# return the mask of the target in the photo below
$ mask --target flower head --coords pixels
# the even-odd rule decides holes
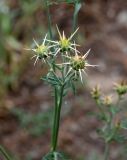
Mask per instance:
[[[62,63],[70,66],[70,70],[69,71],[71,72],[73,70],[75,74],[75,76],[79,74],[76,73],[79,73],[81,79],[81,83],[82,81],[83,83],[82,72],[86,75],[87,75],[85,71],[87,68],[87,67],[91,66],[92,67],[98,66],[96,65],[92,65],[88,63],[86,59],[90,51],[90,49],[82,56],[78,55],[76,48],[75,49],[75,55],[71,57],[67,56],[67,57],[69,60],[70,61],[66,63]]]
[[[85,63],[86,63],[82,57],[77,55],[76,55],[70,59],[70,64],[72,68],[76,71],[79,71],[81,69],[85,69],[86,65]]]
[[[103,104],[107,106],[110,106],[112,103],[112,96],[110,95],[106,96],[104,96],[103,99]]]
[[[66,55],[68,51],[75,51],[75,46],[78,44],[74,44],[72,41],[72,39],[78,30],[79,28],[76,29],[74,33],[73,32],[69,38],[66,37],[66,36],[63,30],[63,34],[60,33],[58,26],[56,26],[59,36],[59,40],[58,41],[46,40],[55,44],[53,45],[56,47],[56,51],[55,55],[56,55],[60,52],[66,52]]]
[[[26,50],[30,50],[34,51],[34,54],[32,58],[36,58],[35,59],[34,66],[38,60],[38,59],[42,59],[45,63],[45,60],[48,56],[49,58],[50,53],[51,54],[49,49],[53,46],[50,46],[46,44],[46,41],[47,33],[41,45],[40,45],[36,42],[37,41],[33,39],[36,46],[34,47],[36,48],[28,49]]]

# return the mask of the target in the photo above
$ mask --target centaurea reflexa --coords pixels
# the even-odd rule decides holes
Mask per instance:
[[[67,53],[71,51],[75,51],[80,52],[74,48],[76,47],[74,46],[80,46],[72,42],[72,40],[74,36],[78,30],[79,28],[76,29],[74,33],[73,32],[69,38],[66,37],[66,36],[63,30],[63,33],[61,34],[59,29],[57,25],[56,26],[59,36],[59,40],[55,41],[51,40],[46,40],[49,42],[54,44],[56,51],[55,50],[55,55],[56,55],[60,52],[65,52],[67,56],[69,54]]]
[[[54,45],[52,45],[46,44],[46,43],[47,33],[41,45],[40,46],[34,38],[33,40],[36,46],[34,47],[36,48],[28,49],[25,50],[29,50],[34,51],[34,55],[30,58],[32,59],[35,58],[34,66],[40,58],[41,59],[45,62],[45,59],[48,57],[50,57],[48,56],[53,54],[50,52],[50,48],[54,47]]]
[[[67,73],[74,71],[75,76],[77,76],[79,74],[82,84],[83,82],[82,74],[83,72],[86,76],[87,75],[86,71],[87,67],[94,67],[99,65],[92,65],[88,63],[86,59],[89,54],[91,49],[88,50],[83,56],[79,55],[78,54],[75,46],[75,55],[71,57],[72,56],[66,56],[69,60],[69,61],[65,63],[61,63],[64,65],[69,65],[69,72]]]

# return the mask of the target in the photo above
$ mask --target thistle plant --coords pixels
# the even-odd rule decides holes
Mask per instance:
[[[47,155],[43,157],[43,160],[50,160],[67,159],[59,152],[58,151],[57,146],[58,140],[58,136],[60,120],[60,116],[63,99],[66,94],[67,96],[67,93],[70,88],[75,89],[75,84],[78,79],[81,79],[82,84],[83,82],[83,78],[82,73],[86,74],[86,68],[90,66],[93,67],[97,66],[95,65],[90,65],[86,60],[90,50],[88,50],[85,54],[81,54],[77,47],[79,47],[79,45],[75,43],[76,38],[75,37],[76,34],[79,28],[77,28],[77,19],[78,13],[81,7],[81,1],[79,0],[67,0],[63,2],[65,2],[74,4],[74,11],[72,28],[72,32],[68,38],[63,30],[62,34],[56,24],[56,28],[58,33],[58,40],[54,40],[53,36],[51,23],[50,6],[54,1],[51,1],[45,0],[45,4],[47,13],[48,25],[49,35],[47,39],[47,33],[43,40],[40,46],[40,44],[34,40],[35,44],[35,48],[27,49],[32,51],[34,55],[31,57],[36,59],[35,60],[34,65],[39,61],[43,61],[48,67],[48,72],[46,76],[41,78],[41,79],[52,86],[54,93],[54,108],[53,123],[52,132],[51,147],[50,151]],[[54,2],[59,3],[59,0]]]
[[[44,0],[47,14],[48,24],[48,30],[49,34],[46,34],[41,43],[38,43],[34,38],[33,40],[35,44],[35,46],[36,47],[27,49],[27,50],[31,51],[33,55],[31,58],[35,58],[34,65],[37,65],[37,62],[40,61],[46,64],[48,68],[48,72],[46,76],[40,78],[43,80],[47,83],[52,86],[54,94],[54,108],[53,123],[52,130],[51,147],[49,153],[46,154],[43,158],[43,160],[52,160],[67,159],[62,153],[58,151],[58,146],[57,148],[58,141],[58,137],[60,122],[60,118],[61,110],[63,99],[67,94],[70,88],[75,91],[75,85],[79,78],[80,79],[82,84],[83,84],[83,77],[82,72],[86,75],[86,71],[87,67],[94,67],[97,65],[92,65],[88,63],[87,58],[88,54],[90,53],[90,49],[85,53],[81,54],[77,47],[81,46],[75,43],[76,39],[76,34],[79,29],[77,26],[78,17],[78,13],[81,7],[81,0],[65,0],[61,2],[65,2],[68,4],[74,4],[74,12],[72,22],[72,32],[68,38],[64,32],[64,31],[61,33],[57,25],[56,28],[59,36],[58,40],[54,40],[52,31],[50,9],[50,5],[53,3],[59,3],[62,1],[56,0],[57,1]],[[0,149],[4,156],[5,155],[7,160],[9,160],[8,156],[5,153],[1,147]],[[60,63],[57,62],[59,61]]]
[[[104,140],[105,146],[104,156],[104,160],[109,160],[110,154],[110,147],[111,143],[115,141],[118,142],[124,142],[127,138],[124,134],[124,130],[127,129],[127,124],[125,112],[121,102],[124,100],[127,92],[127,83],[124,81],[119,82],[121,83],[115,83],[114,88],[115,93],[117,96],[117,100],[115,101],[113,100],[113,96],[111,95],[107,95],[105,96],[103,95],[99,86],[94,87],[91,93],[94,100],[95,100],[99,110],[99,113],[96,114],[97,117],[102,124],[101,128],[97,129],[97,131],[100,137]]]
[[[76,80],[81,79],[82,84],[83,82],[82,72],[86,74],[86,71],[87,67],[92,66],[90,67],[94,67],[97,65],[91,65],[86,61],[87,57],[90,52],[90,50],[89,50],[84,54],[83,55],[77,50],[76,46],[79,46],[73,41],[72,40],[73,36],[75,35],[78,29],[72,33],[70,37],[66,38],[64,31],[62,36],[57,26],[57,30],[59,35],[59,40],[51,40],[47,38],[47,36],[46,35],[40,46],[34,39],[35,44],[36,44],[35,48],[27,49],[32,51],[34,55],[33,55],[32,59],[33,58],[35,57],[35,61],[34,63],[35,65],[37,61],[45,62],[48,67],[48,72],[46,76],[41,78],[41,79],[52,86],[54,90],[54,98],[55,102],[54,111],[54,118],[52,131],[52,135],[51,150],[44,158],[45,159],[50,159],[57,160],[61,154],[59,153],[57,149],[58,135],[60,119],[60,115],[63,99],[64,97],[67,93],[70,88],[74,89],[76,81]],[[60,61],[60,63],[56,62]]]

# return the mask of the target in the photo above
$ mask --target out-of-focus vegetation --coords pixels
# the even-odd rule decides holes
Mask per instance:
[[[17,108],[16,110],[16,108],[11,111],[14,116],[18,119],[21,126],[21,127],[27,131],[28,131],[28,133],[34,136],[39,136],[46,132],[47,130],[47,129],[51,128],[52,124],[52,111],[51,109],[47,111],[43,112],[41,112],[34,114],[28,113],[25,111]]]
[[[37,23],[33,20],[34,15],[38,17],[39,11],[37,14],[36,11],[43,7],[39,5],[43,2],[40,0],[36,1],[28,0],[17,1],[13,0],[1,0],[0,3],[0,55],[0,97],[1,101],[0,102],[0,106],[4,106],[4,98],[7,94],[8,91],[15,91],[18,89],[23,72],[26,67],[26,62],[28,66],[28,54],[25,52],[23,44],[28,43],[29,43],[29,39],[31,39],[33,33],[38,32],[36,24],[38,23],[43,23],[39,21],[39,17]],[[38,29],[40,25],[38,24]]]
[[[47,15],[44,0],[0,0],[0,75],[0,111],[2,107],[16,106],[12,111],[10,116],[6,117],[7,121],[2,121],[2,127],[0,135],[1,137],[2,145],[8,148],[12,153],[13,151],[19,156],[29,157],[24,159],[36,159],[46,152],[45,142],[48,138],[44,134],[41,140],[40,135],[48,130],[51,126],[51,117],[52,111],[50,110],[42,113],[41,107],[43,100],[49,101],[43,96],[38,96],[40,93],[47,92],[47,88],[43,88],[43,83],[42,88],[38,85],[34,85],[31,87],[31,81],[40,81],[40,76],[36,77],[37,67],[40,65],[37,65],[31,69],[31,64],[33,60],[30,61],[31,53],[27,53],[26,48],[30,47],[33,37],[38,42],[40,42],[47,31],[48,22],[47,21]],[[126,48],[124,45],[126,38],[126,31],[124,25],[121,27],[116,16],[122,11],[122,5],[119,5],[120,0],[114,3],[114,0],[110,1],[100,0],[95,1],[91,0],[88,0],[80,12],[79,20],[80,24],[80,30],[84,31],[82,35],[83,40],[81,40],[83,44],[83,48],[92,48],[92,52],[96,55],[99,60],[100,64],[102,63],[101,67],[97,67],[104,72],[108,71],[108,76],[104,78],[105,83],[106,85],[106,79],[110,77],[110,70],[116,65],[117,72],[113,70],[111,75],[115,76],[115,75],[119,76],[118,72],[122,75],[124,71],[121,68],[122,61],[126,63],[126,58],[122,58],[126,56]],[[98,142],[96,135],[91,129],[95,130],[96,122],[94,123],[84,115],[89,109],[94,111],[95,109],[91,103],[91,98],[85,101],[86,105],[81,112],[79,98],[77,104],[71,104],[76,106],[71,112],[62,126],[62,130],[60,144],[69,154],[80,160],[91,160],[97,160],[102,159],[101,154],[103,150],[103,144]],[[81,6],[80,4],[81,0],[47,0],[52,14],[52,30],[54,35],[55,29],[55,24],[59,24],[60,30],[63,29],[71,31],[72,25],[71,27],[74,8],[76,13],[78,12]],[[127,147],[122,144],[122,149],[118,147],[115,154],[112,148],[112,157],[116,157],[120,155],[124,160],[127,158],[126,153]],[[17,92],[19,95],[15,98],[14,103],[8,105],[8,97],[13,99]],[[40,138],[41,145],[32,140],[35,138]],[[121,55],[123,50],[125,50],[125,56]],[[22,106],[26,110],[19,109],[17,108]],[[34,113],[35,110],[41,110],[41,112]],[[31,135],[37,136],[30,140]],[[32,76],[30,75],[32,71],[36,72]],[[15,105],[15,101],[19,103],[20,106]],[[8,143],[14,139],[14,143]],[[92,146],[94,147],[95,151],[91,150]],[[86,37],[86,41],[84,43],[84,37]],[[94,78],[99,75],[94,74]],[[63,135],[64,133],[67,133],[66,137]],[[13,127],[13,118],[15,122]],[[90,153],[86,154],[88,149]],[[121,11],[120,10],[118,6],[121,6]],[[23,135],[27,132],[30,134]],[[123,41],[123,33],[125,38]],[[27,78],[23,76],[27,74]],[[4,112],[0,113],[0,117]],[[126,121],[123,125],[127,125]],[[12,129],[8,126],[12,125]],[[15,136],[18,132],[19,136]],[[35,146],[39,146],[37,150]],[[25,149],[24,144],[27,144]],[[86,50],[80,49],[84,52]],[[77,146],[80,144],[81,148]],[[99,148],[96,148],[97,144]],[[100,151],[100,154],[96,151]],[[88,103],[88,109],[87,106],[87,101]],[[43,67],[40,68],[44,70]],[[82,96],[84,97],[84,92]]]

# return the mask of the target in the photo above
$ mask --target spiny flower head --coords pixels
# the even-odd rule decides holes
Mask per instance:
[[[33,39],[36,46],[34,47],[36,48],[28,49],[26,50],[30,50],[34,51],[34,54],[32,58],[35,58],[34,66],[38,60],[38,59],[42,59],[45,63],[45,59],[51,54],[49,49],[54,46],[50,45],[50,46],[46,44],[46,40],[47,34],[46,35],[41,45],[40,45]]]
[[[96,65],[92,65],[88,63],[86,59],[90,51],[90,49],[82,56],[78,55],[76,48],[75,46],[75,55],[71,57],[67,56],[66,56],[69,60],[69,62],[65,63],[62,64],[69,65],[70,67],[70,68],[69,72],[74,71],[75,75],[75,76],[79,75],[81,79],[82,84],[83,82],[82,75],[82,71],[86,76],[86,71],[85,73],[86,68],[90,66],[93,67],[98,66]]]
[[[43,45],[36,46],[38,47],[33,50],[39,55],[39,58],[43,58],[47,57],[48,50],[48,46],[41,44]]]
[[[72,41],[72,39],[78,30],[80,28],[77,28],[75,32],[71,34],[71,35],[68,39],[64,33],[64,30],[62,35],[60,32],[58,26],[56,26],[59,36],[59,40],[57,41],[47,40],[45,41],[50,41],[48,42],[55,44],[53,45],[56,49],[55,55],[56,55],[60,52],[66,52],[66,55],[68,51],[75,51],[75,46],[77,46],[77,44],[74,44]]]
[[[70,59],[70,64],[73,70],[79,71],[81,69],[85,69],[86,65],[86,63],[83,58],[84,57],[76,55]]]
[[[64,33],[64,32],[63,30],[63,34],[62,36],[59,30],[58,25],[57,27],[56,25],[59,36],[59,40],[58,42],[60,49],[60,51],[64,52],[72,50],[74,50],[73,46],[76,44],[71,43],[71,41],[73,37],[78,30],[78,29],[68,38],[67,39]]]

